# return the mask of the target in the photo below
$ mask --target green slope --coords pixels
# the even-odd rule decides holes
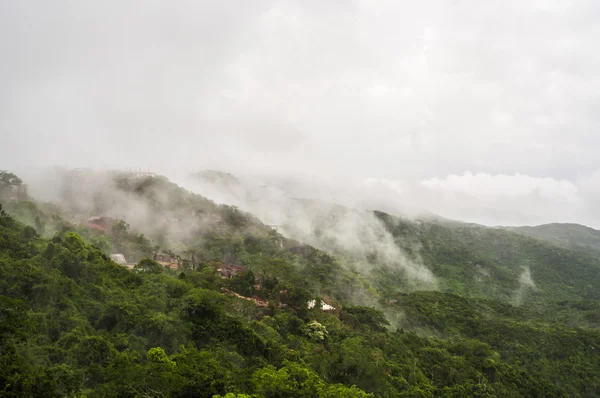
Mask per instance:
[[[558,301],[556,300],[600,299],[600,291],[596,288],[600,283],[600,257],[556,246],[550,243],[527,237],[515,232],[469,224],[454,223],[441,225],[434,221],[413,222],[388,215],[377,211],[377,216],[386,226],[395,238],[398,245],[415,252],[440,280],[441,290],[468,296],[495,299],[516,303]]]
[[[109,187],[91,192],[87,184],[68,184],[74,203],[64,200],[60,207],[27,201],[8,201],[6,208],[30,226],[23,225],[3,212],[0,218],[0,306],[1,326],[0,387],[3,396],[206,396],[249,393],[257,397],[360,397],[503,396],[507,397],[598,396],[600,390],[600,302],[593,288],[598,282],[598,263],[595,257],[512,232],[444,220],[410,221],[378,212],[374,213],[382,229],[353,231],[387,241],[363,252],[345,251],[334,241],[344,235],[327,234],[332,227],[348,230],[347,220],[361,221],[364,216],[335,205],[320,212],[311,202],[303,204],[317,211],[316,242],[328,242],[329,253],[285,237],[239,209],[213,203],[162,178],[115,175]],[[440,291],[417,291],[404,269],[392,266],[383,254],[391,243],[415,263],[422,263],[434,272]],[[137,261],[152,254],[158,247],[178,253],[184,260],[178,272],[144,259],[131,271],[110,261],[106,255],[118,249]],[[102,234],[76,222],[96,213],[131,214],[130,227],[117,219],[113,227]],[[214,271],[223,261],[243,265],[247,270],[227,280]],[[333,312],[307,308],[308,300],[319,297],[336,308]],[[269,303],[266,307],[256,306],[254,299]],[[378,308],[355,306],[363,302]],[[534,285],[526,278],[526,268]]]
[[[338,205],[306,199],[291,198],[277,208],[285,221],[282,227],[289,235],[308,242],[338,257],[345,266],[359,270],[383,295],[429,289],[436,289],[469,297],[496,299],[516,304],[535,302],[541,304],[564,300],[600,299],[600,292],[596,287],[600,284],[600,252],[593,249],[598,238],[597,231],[582,226],[553,224],[548,226],[504,229],[465,223],[434,216],[413,220],[395,217],[385,213],[354,210]],[[410,276],[423,266],[431,272],[435,283],[429,283],[427,278],[418,279]],[[228,190],[230,177],[226,181],[222,178],[211,180],[213,190]],[[534,236],[527,236],[528,231],[537,231]],[[245,203],[241,196],[237,202]]]
[[[289,293],[309,289],[317,276],[304,272],[301,263],[287,263],[282,251],[262,255],[276,270],[286,265],[285,272],[277,276],[270,287],[264,279],[262,291],[270,291],[266,299],[288,305],[259,308],[247,300],[229,297],[221,293],[222,287],[243,293],[249,274],[221,280],[208,265],[176,273],[167,269],[138,267],[132,271],[111,262],[100,250],[86,244],[79,236],[66,230],[49,239],[41,238],[32,227],[25,227],[0,211],[0,351],[0,387],[3,396],[157,396],[174,397],[249,394],[258,397],[429,397],[433,396],[592,397],[600,394],[600,331],[572,328],[532,308],[519,308],[489,300],[475,300],[438,292],[423,292],[396,295],[394,302],[382,300],[381,307],[388,315],[395,313],[403,330],[388,329],[385,315],[375,309],[341,304],[333,313],[307,308],[304,297]],[[271,245],[267,242],[253,242],[266,253]],[[312,250],[314,262],[323,254]]]
[[[600,231],[594,229],[580,224],[564,223],[553,223],[536,226],[510,227],[504,227],[505,229],[538,239],[543,240],[562,247],[592,253],[600,253]]]

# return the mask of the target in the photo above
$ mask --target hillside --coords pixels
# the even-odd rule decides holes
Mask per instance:
[[[515,304],[528,303],[544,303],[562,300],[600,299],[596,286],[600,283],[600,257],[592,252],[578,250],[558,244],[529,237],[517,232],[450,220],[435,216],[415,218],[398,217],[378,211],[351,209],[337,204],[311,199],[296,198],[284,192],[275,200],[271,195],[264,198],[270,206],[270,214],[278,216],[281,231],[287,236],[307,242],[344,260],[348,266],[358,270],[385,295],[401,292],[436,289],[469,297],[496,299]],[[202,186],[210,185],[210,192],[226,192],[230,201],[249,211],[255,210],[254,201],[246,201],[244,196],[235,197],[230,178],[223,187],[220,179],[213,178]],[[234,185],[238,192],[248,192],[242,180],[236,177]]]
[[[315,265],[313,285],[316,291],[362,304],[371,303],[393,293],[435,289],[464,296],[502,300],[513,304],[554,302],[562,300],[599,300],[600,296],[595,286],[600,283],[600,257],[588,252],[573,250],[512,231],[458,222],[437,217],[415,220],[391,216],[385,213],[350,209],[336,204],[313,200],[288,198],[280,202],[266,199],[273,217],[278,216],[278,232],[264,224],[256,217],[234,206],[219,205],[207,198],[187,190],[160,176],[138,176],[120,173],[84,173],[77,171],[62,171],[57,188],[61,206],[11,200],[4,206],[19,220],[33,226],[47,237],[60,230],[73,228],[89,242],[109,253],[121,252],[132,263],[161,250],[173,253],[190,266],[193,260],[207,262],[215,261],[253,267],[260,252],[250,242],[270,242],[269,252],[296,262],[304,243],[317,248],[318,257],[326,260],[327,266]],[[110,233],[99,233],[86,227],[83,221],[92,216],[108,216],[121,221]],[[239,188],[241,181],[232,175],[211,172],[203,176],[214,182],[213,191],[224,182],[232,196],[231,184]],[[76,226],[62,225],[63,218]],[[261,200],[256,193],[252,203]]]
[[[546,241],[558,246],[581,251],[594,252],[600,252],[600,231],[594,229],[580,224],[564,223],[554,223],[535,226],[511,227],[504,227],[505,229],[538,239]]]
[[[515,303],[555,301],[569,299],[600,299],[599,292],[595,287],[600,279],[600,258],[595,256],[567,249],[505,230],[465,224],[460,224],[450,227],[427,221],[415,223],[397,218],[381,213],[376,213],[399,242],[413,241],[410,243],[419,247],[418,253],[425,263],[441,280],[441,289],[447,291],[475,297],[493,298]]]
[[[592,397],[600,394],[600,302],[593,287],[599,277],[595,258],[512,232],[441,220],[408,220],[383,213],[353,210],[331,203],[294,199],[278,210],[286,217],[276,230],[238,208],[215,203],[160,176],[68,173],[56,184],[61,203],[43,203],[6,197],[0,216],[0,311],[3,326],[0,383],[4,396],[119,396],[336,397],[529,396]],[[159,252],[169,252],[178,260],[175,270],[148,259]],[[110,216],[113,225],[99,231],[85,223],[89,216]],[[123,252],[135,265],[130,269],[109,260],[114,251]]]
[[[475,301],[441,293],[415,293],[400,296],[388,311],[395,307],[404,314],[404,330],[388,329],[385,314],[371,308],[345,305],[327,313],[289,295],[278,300],[288,306],[262,308],[249,301],[221,294],[223,287],[243,292],[250,275],[240,275],[230,279],[217,278],[209,266],[175,273],[144,260],[131,271],[110,261],[102,252],[84,243],[76,234],[67,231],[48,240],[39,237],[35,230],[18,223],[2,210],[0,220],[0,313],[2,317],[0,379],[4,396],[199,396],[204,397],[251,394],[258,397],[309,397],[522,396],[596,396],[599,392],[600,331],[575,329],[530,318],[527,313],[505,304]],[[288,290],[309,281],[301,273]],[[432,333],[453,338],[425,337]]]
[[[159,252],[171,253],[185,267],[194,268],[203,264],[232,264],[245,267],[281,283],[300,279],[294,266],[311,278],[309,285],[312,293],[327,296],[331,300],[342,300],[358,302],[375,302],[377,294],[359,273],[342,266],[337,259],[311,246],[286,237],[261,222],[258,218],[233,206],[221,205],[181,187],[160,176],[136,176],[125,173],[109,174],[102,173],[92,174],[64,171],[56,184],[62,207],[28,201],[8,201],[4,207],[20,221],[28,224],[48,238],[58,232],[75,231],[87,242],[103,250],[104,254],[121,253],[132,263]],[[115,222],[107,231],[100,232],[87,226],[85,221],[91,215],[107,216]]]

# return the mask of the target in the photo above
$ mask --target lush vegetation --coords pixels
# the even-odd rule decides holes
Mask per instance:
[[[414,252],[441,281],[441,290],[470,297],[492,298],[517,304],[534,302],[541,303],[564,300],[600,300],[600,291],[596,287],[600,277],[600,255],[571,250],[505,230],[460,223],[440,223],[430,220],[415,222],[405,220],[382,213],[375,212],[395,238],[398,245],[405,248],[407,252]],[[397,285],[393,279],[395,275],[388,272],[384,275],[388,285]]]
[[[568,223],[553,223],[530,227],[532,226],[514,227],[505,227],[506,229],[517,232],[524,235],[549,242],[553,244],[567,248],[595,254],[597,255],[600,250],[600,231],[594,229],[583,225]]]
[[[112,228],[102,232],[87,228],[77,210],[8,199],[0,213],[0,381],[2,396],[243,397],[495,397],[594,397],[600,395],[600,306],[595,292],[586,286],[599,282],[595,258],[509,232],[470,226],[407,222],[381,213],[377,215],[405,251],[431,268],[441,282],[441,291],[403,292],[403,273],[376,266],[368,276],[356,271],[351,257],[336,256],[284,237],[238,209],[215,204],[159,178],[136,180],[120,177],[115,188],[141,199],[156,228],[145,230],[142,222],[116,220]],[[159,249],[179,255],[180,269],[172,270],[148,258]],[[132,270],[114,263],[107,255],[119,250],[138,263]],[[521,290],[520,306],[512,305],[523,281],[523,267],[528,267],[536,286]],[[110,199],[101,195],[96,199],[94,213],[108,211]],[[230,263],[238,265],[241,271],[224,279],[218,270]],[[170,233],[172,224],[185,229],[185,233]],[[336,309],[325,311],[320,308],[323,301]],[[479,265],[487,280],[472,270]]]

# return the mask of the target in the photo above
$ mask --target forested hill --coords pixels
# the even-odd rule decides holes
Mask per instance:
[[[308,243],[329,266],[315,265],[311,268],[314,290],[336,299],[352,297],[354,303],[367,304],[398,293],[433,289],[470,297],[496,299],[515,304],[570,300],[600,299],[599,289],[594,288],[600,284],[600,252],[575,250],[511,231],[431,217],[419,220],[411,220],[379,212],[360,211],[312,200],[289,198],[283,203],[266,200],[269,214],[279,215],[279,232],[263,224],[257,217],[234,206],[219,205],[207,198],[178,186],[164,177],[116,173],[97,173],[65,170],[56,179],[57,203],[41,205],[25,201],[8,201],[5,206],[14,216],[49,237],[58,230],[73,228],[87,241],[107,253],[122,253],[128,261],[134,263],[159,251],[168,251],[185,264],[214,261],[256,267],[257,257],[263,252],[285,258],[306,252],[301,247]],[[211,172],[209,176],[215,189],[225,184],[229,197],[237,191],[248,194],[239,179],[227,174]],[[119,221],[106,232],[99,232],[85,227],[89,216],[107,216]],[[589,229],[587,235],[572,235],[572,244],[588,245],[594,230]],[[269,252],[260,246],[268,242]],[[586,228],[578,226],[575,230],[582,232]],[[255,194],[252,204],[260,200]],[[62,224],[63,220],[71,221],[69,225]],[[238,188],[231,190],[232,182]]]
[[[157,176],[112,175],[109,179],[74,174],[61,188],[62,202],[51,204],[5,196],[0,214],[0,389],[2,396],[243,397],[467,397],[478,396],[527,397],[594,397],[600,394],[600,305],[584,287],[595,279],[593,258],[510,232],[405,220],[381,213],[356,213],[340,207],[327,215],[317,211],[315,242],[330,252],[288,238],[237,208],[217,204]],[[420,285],[407,279],[430,278],[429,269],[439,290],[416,291]],[[112,224],[98,230],[87,223],[88,216],[110,216]],[[527,258],[534,287],[518,290],[526,281],[519,258]],[[472,265],[486,267],[490,280],[483,283],[470,274]],[[117,265],[108,256],[116,252],[125,253],[134,266]],[[538,264],[557,274],[558,281],[538,277]],[[166,266],[149,258],[161,252],[176,258]],[[355,231],[357,250],[339,243]],[[585,263],[590,271],[585,278],[558,270],[564,268],[583,272]],[[380,241],[367,251],[363,244]],[[361,228],[350,228],[355,220]],[[400,252],[402,261],[392,257]]]
[[[302,272],[311,279],[306,283],[314,294],[321,294],[331,300],[348,300],[373,302],[378,296],[358,272],[343,267],[337,259],[313,247],[285,237],[250,214],[232,206],[218,204],[200,195],[191,192],[160,176],[138,176],[127,173],[88,173],[65,171],[58,180],[58,195],[61,199],[60,207],[28,201],[8,201],[5,206],[17,219],[34,227],[38,233],[49,238],[60,232],[75,231],[87,242],[101,249],[105,254],[122,253],[131,263],[164,252],[176,260],[182,269],[195,269],[207,264],[229,264],[245,267],[281,284],[299,280],[298,273]],[[88,227],[87,220],[90,215],[107,216],[112,224],[102,231]],[[295,288],[305,287],[302,281]]]
[[[247,210],[260,212],[264,207],[254,205],[262,195],[269,204],[269,215],[277,214],[284,233],[299,240],[308,242],[355,266],[386,296],[400,292],[436,289],[469,297],[494,299],[516,304],[565,300],[600,299],[600,252],[592,250],[597,231],[582,226],[562,225],[552,239],[539,236],[526,236],[525,230],[541,231],[541,227],[523,227],[514,231],[455,221],[433,216],[411,219],[395,216],[379,211],[356,210],[320,201],[293,197],[294,189],[272,196],[267,195],[268,186],[256,191],[250,183],[240,178],[212,171],[193,176],[202,183],[200,187]],[[279,184],[276,188],[283,189],[284,184]],[[568,234],[570,241],[563,240]],[[579,250],[582,246],[590,250]]]
[[[219,279],[208,266],[176,273],[145,259],[131,271],[110,261],[101,251],[84,243],[77,235],[66,231],[49,240],[41,239],[33,228],[20,225],[2,210],[0,220],[0,313],[2,317],[0,379],[3,396],[226,396],[288,397],[507,396],[596,396],[599,392],[600,333],[596,330],[571,328],[529,317],[525,310],[492,302],[479,302],[441,293],[415,293],[401,296],[388,310],[397,309],[405,314],[405,330],[388,329],[385,314],[368,307],[343,306],[331,312],[309,307],[292,295],[278,300],[284,307],[270,305],[265,309],[248,300],[227,296],[224,291],[249,289],[251,275],[239,275],[232,279]],[[411,329],[440,333],[444,339],[415,334]]]
[[[596,254],[600,252],[600,231],[594,229],[580,224],[564,223],[554,223],[536,226],[510,227],[503,227],[509,230],[528,236],[543,240],[559,246],[572,249]]]
[[[600,299],[600,291],[596,288],[600,283],[600,256],[568,249],[543,241],[505,230],[464,223],[439,223],[434,220],[411,221],[376,212],[378,218],[384,223],[399,245],[404,245],[406,250],[417,247],[419,256],[440,280],[440,288],[445,291],[462,294],[466,296],[499,299],[517,304],[529,302],[541,302],[561,300]]]

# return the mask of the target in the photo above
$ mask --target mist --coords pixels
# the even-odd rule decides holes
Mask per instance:
[[[85,169],[53,168],[26,180],[29,194],[39,203],[54,203],[64,210],[63,216],[75,224],[87,224],[88,217],[97,216],[108,217],[125,221],[135,233],[142,233],[163,249],[173,249],[178,255],[198,248],[205,234],[218,234],[226,216],[219,204],[227,204],[256,216],[254,221],[247,224],[245,233],[263,235],[265,229],[259,226],[264,223],[274,228],[285,237],[319,248],[340,258],[343,265],[368,278],[377,270],[383,268],[402,275],[406,290],[429,290],[438,288],[436,278],[417,256],[409,257],[394,238],[369,209],[357,207],[348,207],[324,200],[335,190],[316,190],[306,182],[279,179],[271,180],[246,179],[222,172],[210,171],[188,176],[187,183],[179,186],[170,182],[163,176],[147,177],[121,171],[97,171]],[[368,293],[354,291],[355,300],[369,300],[369,305],[378,305]]]
[[[514,304],[519,305],[523,302],[525,295],[530,292],[537,290],[537,287],[532,277],[530,268],[523,265],[521,274],[519,276],[518,283],[519,281],[519,286],[513,295],[512,300]]]
[[[53,203],[62,210],[61,215],[70,223],[87,225],[89,217],[98,216],[121,220],[128,224],[136,234],[143,234],[163,249],[171,249],[181,255],[189,247],[197,248],[204,234],[209,231],[219,231],[223,216],[217,204],[207,199],[170,182],[166,177],[157,175],[149,177],[125,171],[106,171],[102,170],[51,168],[26,180],[29,195],[40,204]],[[136,192],[141,186],[145,186],[143,196]]]
[[[54,165],[69,168],[117,169],[142,168],[182,181],[188,174],[208,169],[273,178],[309,181],[320,197],[336,203],[382,209],[393,213],[430,212],[451,218],[491,225],[517,225],[553,222],[576,222],[600,228],[600,214],[597,208],[600,141],[594,133],[599,125],[600,55],[595,50],[600,34],[597,24],[600,7],[592,1],[429,1],[407,4],[383,0],[365,0],[343,3],[260,0],[251,2],[183,1],[167,5],[154,1],[85,3],[69,0],[6,2],[0,3],[0,107],[1,167],[21,174]]]
[[[403,272],[405,278],[416,287],[423,289],[436,289],[437,282],[433,274],[420,261],[408,258],[385,227],[364,204],[369,197],[360,194],[358,188],[350,183],[340,185],[330,184],[322,186],[315,182],[280,178],[262,179],[255,177],[244,178],[221,172],[209,171],[202,173],[197,173],[189,177],[184,185],[196,192],[202,192],[210,198],[218,202],[236,206],[255,215],[264,222],[277,228],[283,235],[309,244],[331,253],[352,256],[354,266],[362,273],[368,274],[376,264]]]

